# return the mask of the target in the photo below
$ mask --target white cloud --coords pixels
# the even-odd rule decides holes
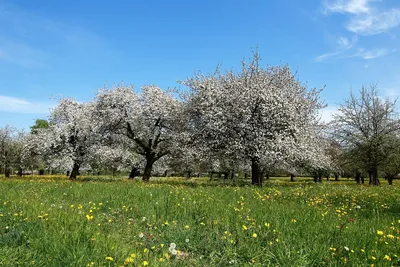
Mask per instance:
[[[316,57],[314,60],[315,62],[319,62],[327,60],[332,58],[336,58],[343,54],[346,51],[352,48],[357,42],[357,37],[355,36],[350,40],[346,37],[340,36],[337,41],[338,50],[334,52],[326,53]]]
[[[330,2],[326,2],[325,4],[326,12],[330,12],[335,13],[333,12],[342,13],[349,13],[353,14],[368,13],[370,10],[369,2],[371,2],[371,0],[335,0],[337,1]]]
[[[334,114],[337,114],[338,112],[338,107],[336,106],[328,106],[320,111],[321,121],[327,123],[331,122],[333,119]]]
[[[49,102],[30,102],[24,99],[20,98],[12,97],[8,96],[0,95],[0,111],[3,111],[17,113],[40,114],[45,114],[49,113],[50,108],[51,108],[55,105]]]
[[[386,49],[380,49],[366,50],[362,48],[361,48],[357,54],[354,55],[357,56],[367,60],[370,59],[372,59],[384,56],[390,53],[390,51]]]
[[[322,55],[318,56],[313,60],[316,62],[321,62],[329,59],[339,55],[343,52],[341,51],[336,51],[336,52],[322,54]]]
[[[349,14],[349,20],[345,28],[349,31],[361,35],[374,35],[379,34],[400,26],[400,9],[398,8],[384,9],[381,4],[372,5],[371,2],[382,2],[378,0],[333,0],[325,2],[325,14],[334,13]]]
[[[352,17],[350,21],[346,27],[347,30],[361,35],[374,35],[382,33],[387,31],[400,25],[400,9],[394,8],[387,11],[381,12],[376,11],[369,14]]]

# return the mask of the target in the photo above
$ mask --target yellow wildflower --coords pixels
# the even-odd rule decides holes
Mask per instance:
[[[377,234],[379,235],[383,235],[385,233],[383,231],[379,230],[377,230]]]
[[[255,233],[253,233],[252,236],[253,238],[257,238],[257,234]]]
[[[134,261],[135,260],[131,257],[129,257],[125,259],[124,264],[127,265],[130,263],[133,263]]]
[[[108,256],[104,259],[107,261],[113,261],[114,260],[113,257],[109,256]]]

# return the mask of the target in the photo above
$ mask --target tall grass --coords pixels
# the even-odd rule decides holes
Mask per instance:
[[[262,188],[231,185],[199,179],[187,182],[182,179],[156,179],[148,184],[122,179],[87,179],[73,183],[63,178],[42,178],[32,177],[28,179],[0,179],[0,266],[214,266],[346,266],[400,266],[400,189],[399,185],[375,187],[359,186],[348,182],[315,184],[307,182],[287,183],[273,178]]]

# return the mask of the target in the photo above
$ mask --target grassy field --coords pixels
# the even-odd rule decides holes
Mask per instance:
[[[234,185],[218,181],[210,183],[206,178],[189,181],[176,178],[155,179],[149,184],[124,179],[86,178],[73,183],[62,177],[28,177],[20,179],[0,179],[0,266],[241,266],[245,265],[262,266],[400,266],[400,184],[398,180],[393,186],[383,185],[379,187],[358,186],[352,181],[313,183],[308,178],[291,184],[286,178],[272,179],[262,188]]]

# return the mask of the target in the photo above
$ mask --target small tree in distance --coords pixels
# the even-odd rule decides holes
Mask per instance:
[[[352,93],[348,99],[340,106],[338,113],[334,115],[334,119],[333,123],[334,129],[334,136],[341,144],[345,150],[351,151],[351,155],[359,160],[363,168],[369,175],[370,179],[369,183],[375,185],[379,185],[379,181],[378,177],[379,169],[383,167],[394,147],[390,145],[391,137],[400,131],[400,122],[395,111],[396,100],[382,99],[378,94],[377,85],[372,85],[368,88],[363,86],[360,91],[358,96]]]

